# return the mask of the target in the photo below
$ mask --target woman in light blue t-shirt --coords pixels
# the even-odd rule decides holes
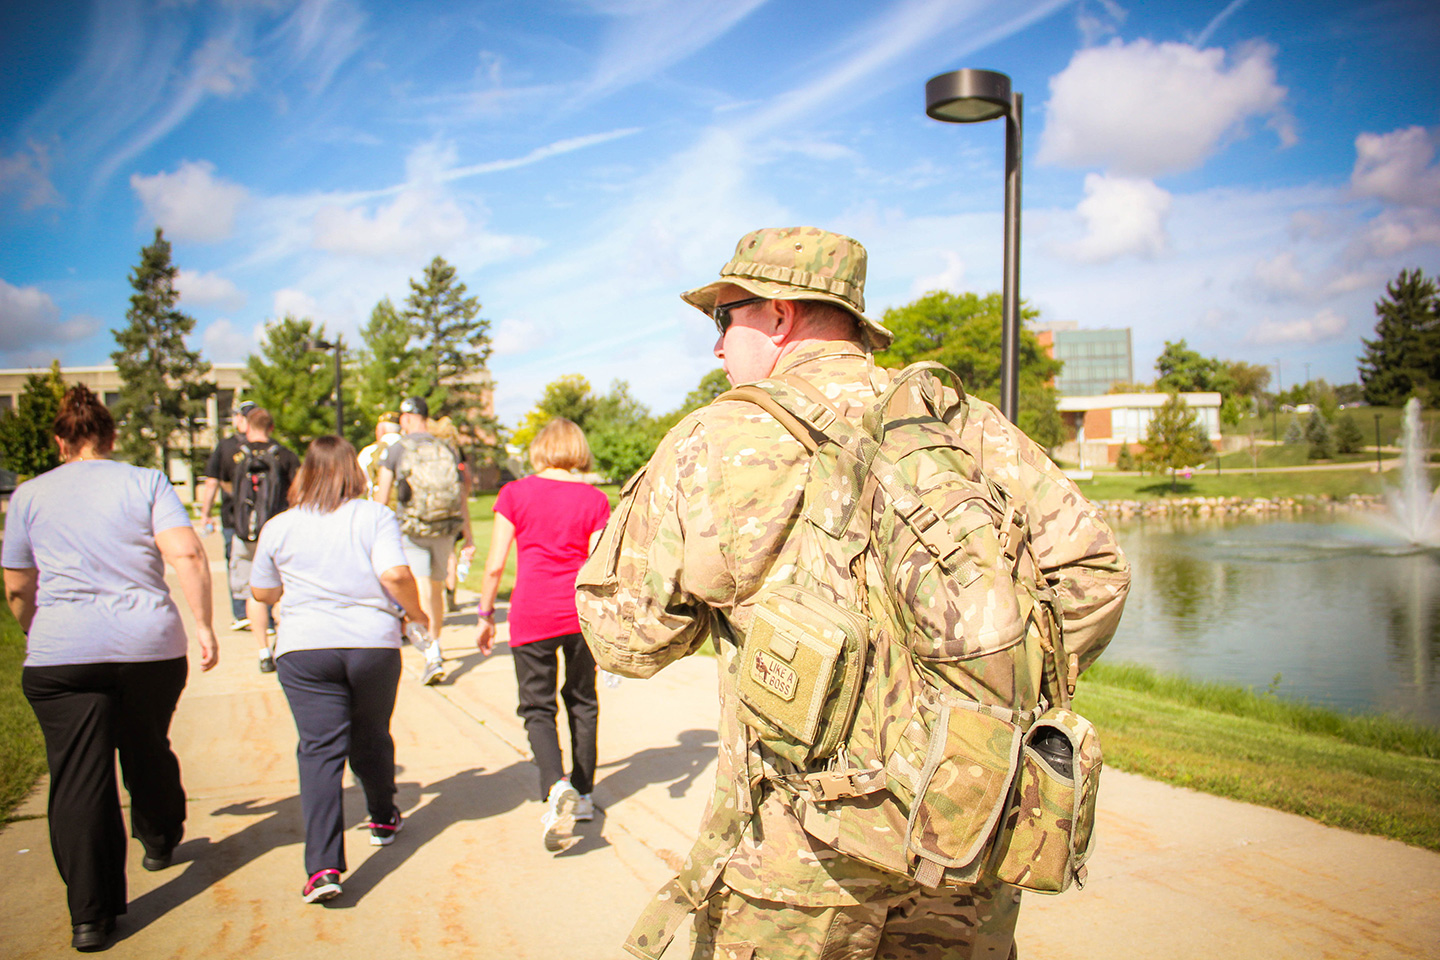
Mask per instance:
[[[289,490],[290,509],[268,520],[259,537],[249,582],[253,596],[264,604],[279,604],[276,671],[293,713],[300,741],[297,754],[305,832],[306,883],[301,893],[306,902],[322,902],[341,894],[340,876],[346,868],[343,834],[343,773],[347,760],[365,791],[372,845],[389,845],[402,826],[401,812],[395,805],[394,746],[389,730],[399,677],[402,620],[425,623],[416,584],[402,548],[400,527],[393,511],[367,498],[368,484],[353,447],[341,437],[327,436],[314,440]]]
[[[126,913],[126,835],[115,778],[116,752],[130,801],[130,831],[144,846],[145,870],[168,868],[184,830],[186,797],[167,731],[187,675],[186,634],[164,579],[166,562],[172,566],[194,617],[202,671],[211,669],[219,659],[212,624],[209,564],[186,510],[163,473],[107,460],[114,443],[114,419],[90,390],[81,384],[67,391],[54,425],[62,464],[19,486],[11,500],[1,558],[9,606],[27,635],[21,686],[43,729],[50,777],[48,816],[53,855],[66,887],[72,923],[72,946],[83,951],[103,950],[114,931],[116,916]]]

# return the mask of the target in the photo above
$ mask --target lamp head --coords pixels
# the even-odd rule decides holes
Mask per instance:
[[[932,118],[940,121],[962,123],[987,121],[1007,114],[1013,106],[1010,78],[1005,74],[994,71],[973,69],[962,69],[933,77],[926,84],[926,113]]]

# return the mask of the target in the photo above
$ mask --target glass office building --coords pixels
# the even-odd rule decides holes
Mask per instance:
[[[1054,384],[1061,396],[1093,396],[1106,394],[1114,383],[1133,383],[1132,345],[1130,329],[1066,329],[1057,324],[1053,332],[1053,356],[1065,363]]]

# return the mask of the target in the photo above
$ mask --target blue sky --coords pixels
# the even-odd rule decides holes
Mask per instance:
[[[1022,294],[1048,319],[1133,329],[1138,377],[1147,377],[1164,340],[1183,338],[1206,354],[1280,366],[1284,385],[1309,375],[1348,383],[1385,282],[1406,266],[1440,274],[1440,6],[1428,0],[1171,2],[1020,0],[557,0],[384,4],[359,0],[81,1],[0,6],[0,349],[0,366],[106,363],[131,292],[126,277],[157,222],[173,244],[184,308],[199,320],[193,341],[213,361],[238,361],[255,348],[266,321],[293,312],[353,338],[379,297],[403,300],[408,283],[437,252],[455,265],[493,324],[498,413],[512,426],[555,376],[580,372],[602,391],[619,377],[657,411],[671,408],[712,367],[713,327],[675,294],[713,278],[742,233],[763,225],[813,224],[852,234],[870,250],[868,309],[874,316],[932,289],[997,291],[1001,276],[1003,125],[942,125],[923,115],[923,85],[931,75],[966,65],[1005,71],[1026,98]]]

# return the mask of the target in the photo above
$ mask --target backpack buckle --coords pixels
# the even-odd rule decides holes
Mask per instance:
[[[819,802],[858,797],[874,792],[883,782],[884,770],[849,770],[847,771],[826,771],[805,775],[803,779],[810,792],[812,799]]]

